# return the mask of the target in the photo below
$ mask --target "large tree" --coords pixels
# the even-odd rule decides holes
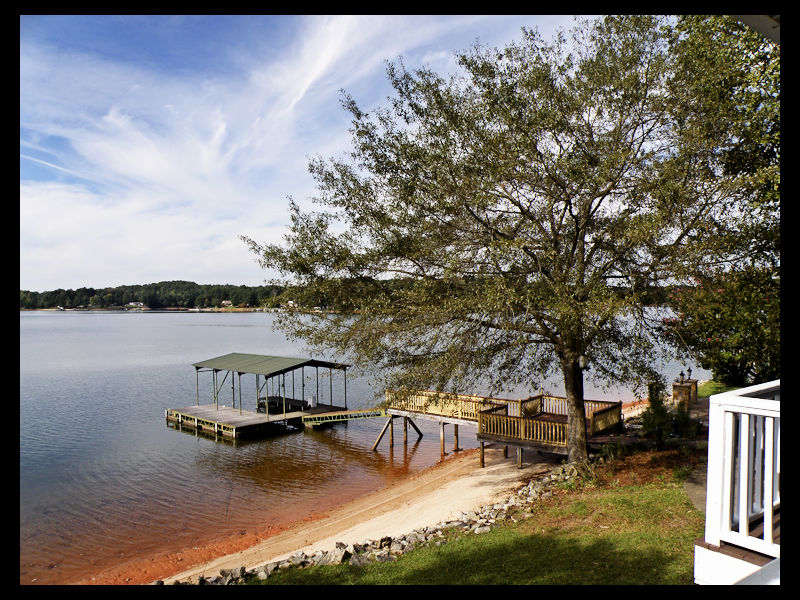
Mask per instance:
[[[718,160],[707,136],[692,136],[691,90],[673,84],[677,74],[662,20],[652,17],[609,17],[577,24],[570,35],[561,33],[549,44],[534,31],[523,29],[521,41],[500,50],[477,46],[457,56],[461,72],[446,78],[424,68],[409,73],[400,60],[386,69],[395,94],[388,105],[368,114],[346,95],[343,103],[352,115],[353,152],[343,160],[313,159],[309,168],[318,185],[318,211],[304,211],[290,199],[291,225],[284,244],[261,244],[244,237],[265,268],[275,269],[297,286],[294,297],[350,310],[311,318],[287,313],[279,324],[289,335],[382,369],[386,386],[461,391],[482,383],[492,392],[540,380],[559,368],[569,405],[569,460],[587,459],[583,396],[585,356],[593,379],[641,385],[657,376],[652,367],[657,345],[648,321],[647,292],[656,286],[681,280],[719,247],[718,240],[737,197],[718,174]]]

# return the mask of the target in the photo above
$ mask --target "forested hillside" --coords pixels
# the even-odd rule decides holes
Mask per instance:
[[[223,301],[230,301],[233,306],[248,306],[253,307],[271,303],[283,290],[278,286],[261,286],[197,284],[189,281],[165,281],[157,283],[100,288],[57,289],[52,291],[34,292],[20,289],[20,309],[55,308],[59,306],[64,308],[89,307],[122,307],[131,302],[140,302],[151,309],[164,308],[208,308],[220,306]]]

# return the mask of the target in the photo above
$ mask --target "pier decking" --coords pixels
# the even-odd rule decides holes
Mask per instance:
[[[204,405],[165,410],[166,421],[205,432],[235,439],[252,436],[289,427],[297,429],[304,427],[303,418],[318,415],[335,415],[345,408],[324,404],[319,404],[315,407],[283,413],[255,412],[226,406]]]

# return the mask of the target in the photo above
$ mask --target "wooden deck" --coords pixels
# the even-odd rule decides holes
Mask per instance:
[[[484,443],[489,442],[522,448],[528,448],[550,453],[567,454],[568,430],[566,398],[550,396],[542,394],[523,399],[506,399],[443,393],[424,390],[401,393],[387,390],[387,413],[396,416],[415,416],[451,424],[478,424],[477,436],[483,450]],[[622,403],[585,399],[584,404],[588,443],[599,434],[619,429],[622,422]]]
[[[262,412],[254,412],[226,406],[210,405],[198,405],[181,408],[167,409],[165,415],[167,422],[230,438],[236,439],[282,429],[303,427],[303,417],[321,414],[329,414],[346,410],[342,407],[324,404],[284,413]]]

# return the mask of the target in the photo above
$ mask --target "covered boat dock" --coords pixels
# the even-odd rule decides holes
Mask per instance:
[[[347,389],[346,370],[349,365],[309,358],[300,358],[238,353],[231,353],[192,364],[196,370],[196,405],[184,408],[166,409],[165,414],[167,422],[218,435],[235,438],[282,428],[299,429],[303,427],[303,417],[317,414],[347,411]],[[200,405],[200,372],[210,372],[212,381],[211,404]],[[340,401],[334,402],[334,371],[342,371],[342,395]],[[221,403],[221,391],[229,377],[231,387],[230,406]],[[255,375],[255,386],[245,391],[242,382],[242,375]],[[320,368],[328,370],[328,386],[320,386]],[[327,402],[323,403],[319,394],[327,391]],[[307,383],[307,370],[311,372],[312,381]]]

